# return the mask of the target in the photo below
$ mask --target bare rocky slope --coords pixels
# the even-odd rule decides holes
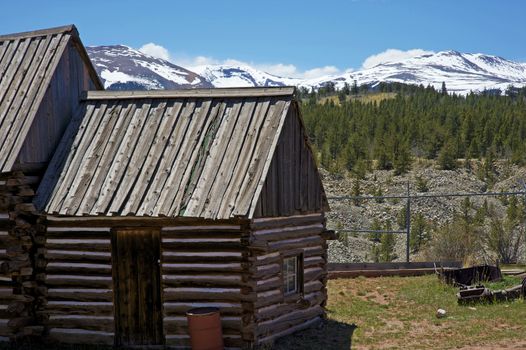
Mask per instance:
[[[519,167],[506,161],[495,162],[495,169],[491,180],[478,175],[481,162],[471,161],[471,169],[462,166],[455,170],[439,170],[435,162],[426,160],[414,161],[412,170],[403,175],[395,176],[393,171],[379,170],[366,174],[365,179],[359,180],[362,195],[375,195],[380,187],[383,195],[403,195],[407,193],[407,183],[409,183],[411,195],[424,193],[417,190],[419,177],[427,184],[428,190],[426,194],[498,192],[505,191],[523,191],[521,181],[526,179],[526,167]],[[387,199],[380,203],[374,200],[363,201],[357,205],[350,200],[329,199],[331,210],[328,214],[328,227],[338,231],[348,228],[370,229],[375,219],[383,223],[390,221],[394,230],[402,229],[397,225],[397,216],[406,204],[405,199]],[[421,198],[411,201],[411,216],[421,212],[429,225],[429,231],[451,221],[455,212],[460,213],[463,197],[443,198]],[[371,249],[374,243],[363,233],[348,233],[347,238],[329,242],[329,259],[333,262],[358,262],[371,261]],[[347,196],[352,195],[353,183],[357,180],[349,174],[335,175],[322,170],[324,185],[328,197]],[[505,215],[506,207],[498,197],[470,197],[474,209],[481,207],[486,199],[489,204],[494,206],[496,212]],[[405,261],[405,234],[396,234],[396,261]],[[422,260],[426,258],[418,255],[412,255],[411,260]]]

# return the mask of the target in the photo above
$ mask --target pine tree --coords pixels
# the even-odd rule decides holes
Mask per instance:
[[[374,194],[377,197],[383,197],[383,192],[381,186],[382,185],[378,186]],[[376,198],[375,201],[377,203],[384,203],[384,198]]]
[[[450,143],[446,143],[442,148],[438,156],[438,164],[441,170],[453,170],[457,168],[457,161],[455,155],[454,149]]]
[[[407,222],[406,219],[407,215],[407,211],[406,206],[405,206],[401,208],[397,215],[397,224],[400,230],[406,229]]]
[[[372,224],[370,229],[373,231],[380,231],[382,230],[382,226],[380,222],[377,218],[375,218]],[[380,242],[381,237],[381,233],[373,232],[369,234],[369,239],[374,242]]]
[[[422,213],[418,213],[413,217],[411,225],[410,238],[410,247],[413,252],[418,252],[424,245],[428,241],[430,237],[428,230],[426,221]]]
[[[362,194],[360,183],[360,181],[359,179],[355,179],[353,182],[352,189],[351,189],[353,198],[354,197],[360,197]],[[361,204],[361,200],[357,198],[354,198],[353,201],[354,205],[358,206]]]
[[[359,86],[358,88],[357,80],[354,80],[351,88],[351,93],[354,95],[358,95],[359,91]]]
[[[400,175],[405,173],[411,169],[412,158],[410,153],[409,148],[406,144],[402,144],[398,149],[394,157],[394,163],[393,161],[395,175]]]
[[[343,88],[341,90],[342,93],[346,95],[350,95],[351,90],[349,84],[346,82],[345,81]]]
[[[382,262],[390,262],[396,258],[396,256],[394,253],[395,243],[395,238],[394,234],[390,233],[383,233],[381,237],[380,250],[380,258]],[[392,230],[392,224],[388,221],[385,226],[385,230],[388,231]]]
[[[442,82],[441,90],[441,94],[444,96],[448,95],[447,94],[447,91],[445,82]]]

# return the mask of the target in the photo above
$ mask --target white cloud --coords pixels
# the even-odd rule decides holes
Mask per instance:
[[[166,60],[170,60],[170,55],[168,50],[162,46],[151,42],[142,46],[139,50],[140,51],[148,55]]]
[[[306,70],[301,70],[293,64],[281,63],[266,63],[248,62],[230,58],[221,60],[213,57],[205,56],[185,57],[173,55],[167,49],[160,45],[151,42],[142,46],[139,51],[149,55],[167,60],[190,70],[199,70],[197,67],[209,65],[223,65],[248,66],[277,76],[289,78],[314,79],[330,75],[334,75],[352,71],[351,68],[343,71],[334,66],[329,66],[317,67]]]
[[[173,62],[191,70],[194,68],[207,65],[221,65],[244,66],[248,66],[277,76],[291,78],[312,79],[324,76],[342,73],[337,67],[331,66],[317,67],[303,71],[293,64],[279,63],[265,63],[249,62],[233,59],[228,59],[220,60],[212,57],[200,56],[189,58],[183,58],[175,59]]]
[[[276,63],[278,64],[254,64],[253,67],[271,74],[282,77],[301,77],[298,74],[302,75],[298,71],[297,67],[291,64]]]
[[[307,79],[311,79],[318,78],[322,76],[331,75],[335,75],[341,73],[341,72],[337,67],[333,66],[323,66],[325,67],[314,68],[303,72],[303,77]]]
[[[433,51],[428,51],[421,49],[413,49],[405,51],[397,49],[388,49],[380,53],[372,55],[365,59],[362,65],[363,69],[371,68],[377,65],[382,63],[393,62],[414,57],[426,54],[433,54]]]

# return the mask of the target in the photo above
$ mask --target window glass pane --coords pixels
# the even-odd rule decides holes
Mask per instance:
[[[298,256],[286,258],[283,261],[283,271],[282,269],[283,277],[283,284],[284,284],[283,288],[285,293],[293,293],[298,291],[298,287],[297,283],[298,279],[297,277],[298,273]]]
[[[294,292],[296,289],[295,283],[295,279],[294,278],[290,278],[288,281],[288,291],[290,292]]]
[[[296,269],[296,257],[294,257],[290,259],[289,269],[289,273],[292,274],[294,274]]]

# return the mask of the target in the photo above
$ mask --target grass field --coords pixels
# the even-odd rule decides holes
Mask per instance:
[[[290,336],[277,342],[273,349],[349,349],[352,341],[352,349],[526,349],[526,304],[523,299],[512,302],[482,305],[462,306],[457,305],[456,295],[457,289],[440,283],[434,275],[433,276],[409,277],[364,278],[333,280],[329,281],[328,321],[316,328]],[[505,281],[498,284],[486,286],[496,289],[510,286],[520,283],[520,279],[507,277]],[[447,310],[447,317],[440,319],[436,318],[435,314],[438,307]]]
[[[386,99],[396,98],[396,93],[382,92],[378,92],[376,93],[368,93],[364,95],[351,96],[347,96],[346,99],[348,101],[360,101],[364,103],[373,102],[379,102]],[[321,97],[319,101],[320,105],[321,104],[325,103],[330,100],[335,104],[340,105],[340,101],[338,95],[333,96]]]

